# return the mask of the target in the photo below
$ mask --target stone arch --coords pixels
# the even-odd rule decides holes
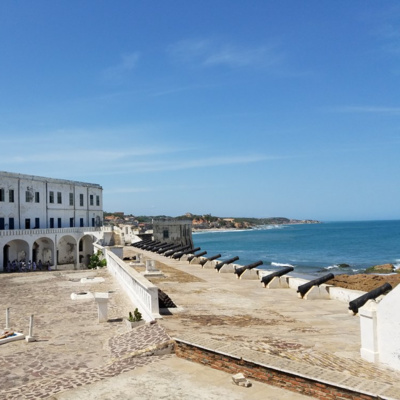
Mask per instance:
[[[32,250],[32,261],[35,261],[37,264],[40,260],[43,265],[47,263],[52,264],[55,259],[54,254],[54,244],[53,240],[47,237],[43,237],[38,239],[33,243]]]
[[[87,267],[88,266],[90,257],[93,253],[93,244],[96,239],[96,238],[91,235],[87,234],[82,237],[79,242],[79,264],[83,264]]]
[[[25,241],[20,239],[16,239],[8,242],[7,242],[5,246],[9,246],[7,252],[8,259],[9,260],[4,260],[5,265],[6,263],[7,265],[7,261],[13,262],[14,260],[19,261],[29,261],[30,257],[29,250],[29,246],[28,242]]]
[[[63,266],[71,265],[71,263],[74,267],[77,263],[76,256],[77,252],[76,251],[77,241],[72,235],[66,235],[61,237],[58,241],[57,246],[57,265],[60,266],[65,265]]]

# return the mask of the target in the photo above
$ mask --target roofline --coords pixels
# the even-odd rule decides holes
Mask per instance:
[[[42,181],[50,182],[54,183],[71,184],[83,186],[89,186],[96,187],[100,189],[103,189],[101,185],[97,184],[77,181],[62,179],[51,178],[32,175],[17,173],[10,172],[4,171],[0,171],[0,176],[5,176],[9,177],[29,180]]]

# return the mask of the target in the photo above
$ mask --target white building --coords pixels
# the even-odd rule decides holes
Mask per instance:
[[[90,256],[93,252],[93,242],[100,232],[103,220],[102,197],[102,189],[101,185],[59,179],[55,179],[0,171],[0,271],[4,270],[9,261],[20,260],[50,263],[54,268],[64,265],[77,267],[81,264],[87,264]]]

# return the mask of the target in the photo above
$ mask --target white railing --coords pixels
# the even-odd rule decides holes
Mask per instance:
[[[101,228],[97,227],[71,227],[71,228],[37,229],[27,229],[5,230],[0,230],[0,237],[17,236],[42,235],[62,234],[71,233],[76,233],[80,234],[86,232],[90,232],[101,231]]]
[[[160,317],[159,313],[158,298],[158,288],[149,281],[134,269],[129,267],[118,257],[111,251],[98,245],[94,245],[95,248],[101,250],[105,256],[107,261],[107,268],[117,280],[132,302],[134,306],[138,308],[146,321],[150,321]]]

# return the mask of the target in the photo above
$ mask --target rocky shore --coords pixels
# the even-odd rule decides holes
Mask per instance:
[[[367,292],[376,288],[382,285],[387,282],[394,288],[396,286],[400,283],[400,273],[394,273],[392,274],[363,274],[349,275],[345,274],[341,275],[336,275],[334,279],[330,280],[328,284],[354,290],[358,290]]]

